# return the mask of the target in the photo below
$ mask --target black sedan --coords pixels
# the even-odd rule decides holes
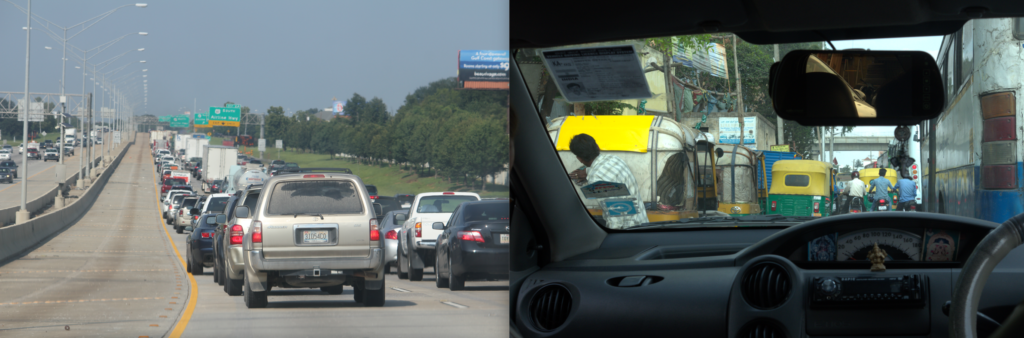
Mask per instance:
[[[222,214],[209,214],[203,215],[199,218],[198,226],[194,229],[186,241],[187,265],[186,267],[187,271],[194,275],[202,275],[204,267],[210,267],[214,266],[215,260],[213,249],[214,234],[217,225],[226,222],[226,215]]]
[[[9,184],[13,183],[13,175],[10,169],[4,168],[5,167],[0,167],[0,182],[5,182]]]
[[[17,171],[18,167],[17,163],[12,160],[6,160],[1,162],[0,163],[0,168],[4,168],[8,169],[13,176],[13,178],[18,178],[18,176]]]
[[[448,224],[437,222],[432,224],[432,229],[445,230],[437,239],[435,260],[436,286],[440,288],[447,287],[452,290],[463,290],[466,280],[493,279],[507,279],[509,275],[509,215],[510,203],[506,200],[484,200],[463,203],[454,210]]]

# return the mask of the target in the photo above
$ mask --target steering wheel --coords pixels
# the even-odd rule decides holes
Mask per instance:
[[[978,245],[966,262],[959,275],[955,286],[949,314],[949,330],[951,337],[960,338],[977,338],[977,312],[982,292],[988,278],[995,267],[1012,250],[1024,242],[1024,214],[1019,214],[1009,219],[987,235]],[[996,338],[1024,337],[1024,302],[1018,304],[1014,310],[1001,326],[989,337]]]

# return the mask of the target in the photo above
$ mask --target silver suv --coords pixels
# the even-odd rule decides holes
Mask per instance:
[[[239,217],[237,213],[232,213],[231,218],[226,225],[220,246],[223,250],[222,267],[223,275],[219,277],[224,283],[224,290],[228,295],[235,296],[242,294],[242,289],[244,266],[243,236],[248,232],[252,221],[252,217]],[[236,206],[244,206],[251,210],[255,210],[263,185],[251,185],[240,192],[239,200],[236,202]]]
[[[235,216],[239,218],[252,217],[249,229],[243,237],[244,264],[243,295],[246,306],[250,308],[266,307],[268,294],[272,287],[295,288],[318,288],[332,295],[342,294],[344,284],[354,287],[355,301],[368,306],[383,306],[385,298],[383,237],[378,226],[376,215],[380,213],[380,205],[372,203],[364,184],[358,176],[336,172],[338,169],[304,169],[303,172],[279,174],[267,181],[253,210],[243,205],[236,208]],[[312,173],[329,170],[334,172]]]

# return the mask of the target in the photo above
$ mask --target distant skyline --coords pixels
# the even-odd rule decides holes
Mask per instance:
[[[356,92],[369,100],[376,96],[383,100],[392,114],[402,105],[407,94],[434,81],[457,75],[458,50],[508,50],[509,0],[402,2],[368,1],[227,1],[148,1],[146,9],[129,6],[118,10],[68,42],[86,50],[125,35],[129,36],[99,54],[88,54],[93,64],[125,54],[100,72],[125,67],[111,78],[124,77],[122,91],[131,92],[140,104],[135,114],[167,115],[206,110],[229,100],[263,114],[271,106],[283,106],[289,114],[299,110],[331,108],[333,99],[345,101]],[[0,58],[0,92],[24,92],[26,14],[7,1],[0,1],[0,39],[6,47]],[[32,20],[30,92],[60,93],[61,44],[46,34],[38,20]],[[56,24],[70,26],[131,2],[97,0],[89,1],[32,1],[32,13]],[[68,51],[66,92],[78,94],[82,93],[82,70],[74,68],[81,60]],[[148,106],[142,104],[144,79],[148,85]],[[26,0],[11,0],[24,9]],[[69,37],[81,30],[68,30]],[[85,92],[94,90],[90,81]],[[64,32],[50,26],[59,36]]]

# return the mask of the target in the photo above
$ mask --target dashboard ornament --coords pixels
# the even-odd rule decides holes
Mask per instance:
[[[886,268],[883,263],[888,254],[884,250],[880,249],[876,241],[873,249],[869,252],[868,257],[872,264],[870,271],[875,272],[885,272]]]

